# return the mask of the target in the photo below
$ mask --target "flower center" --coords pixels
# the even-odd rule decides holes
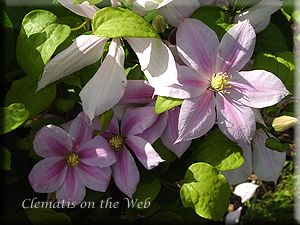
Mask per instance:
[[[219,72],[216,74],[214,73],[212,77],[211,86],[214,90],[223,93],[231,93],[226,90],[223,89],[228,88],[232,87],[229,85],[231,84],[230,81],[232,77],[231,75],[229,79],[228,80],[228,76],[225,74],[227,73]]]
[[[75,166],[79,164],[79,162],[78,155],[74,153],[68,153],[70,154],[66,157],[67,163],[71,166]]]
[[[109,140],[109,144],[113,150],[114,149],[115,151],[119,151],[121,148],[123,144],[123,138],[118,135],[119,136],[115,136],[113,137]]]

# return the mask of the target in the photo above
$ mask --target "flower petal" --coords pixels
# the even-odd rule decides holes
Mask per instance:
[[[93,19],[94,14],[99,10],[96,6],[92,5],[88,5],[90,4],[87,2],[83,2],[82,4],[78,5],[74,5],[71,3],[75,0],[58,0],[62,5],[78,15],[92,19]]]
[[[206,79],[202,77],[196,72],[192,69],[186,66],[177,65],[178,75],[178,80],[180,84],[180,85],[175,84],[168,86],[155,88],[155,95],[164,96],[182,99],[193,98],[198,97],[204,93],[210,85],[210,82]]]
[[[234,225],[239,223],[240,218],[242,210],[242,206],[239,207],[239,208],[235,210],[228,213],[225,218],[225,225]]]
[[[72,148],[72,143],[71,139],[69,135],[66,131],[59,127],[52,125],[47,125],[42,128],[36,133],[35,138],[33,142],[33,146],[36,153],[40,156],[45,157],[43,158],[54,156],[66,156],[68,153]]]
[[[167,23],[175,27],[178,27],[180,21],[190,17],[194,11],[200,7],[200,3],[199,0],[191,0],[183,2],[182,0],[173,0],[173,1],[166,5],[158,9],[157,14],[162,15],[165,19]]]
[[[119,189],[121,191],[131,198],[132,198],[132,195],[135,191],[140,178],[139,172],[135,162],[130,152],[126,149],[122,149],[117,152],[117,161],[116,163],[112,165],[112,174],[116,185]]]
[[[254,183],[246,182],[247,183],[243,183],[236,186],[233,193],[238,196],[241,197],[241,201],[242,203],[246,202],[246,201],[251,199],[254,195],[256,191],[256,189],[260,186]]]
[[[83,110],[88,116],[92,120],[95,116],[100,114],[108,110],[118,103],[124,93],[127,82],[126,75],[123,64],[125,55],[122,47],[118,38],[114,38],[109,47],[109,51],[98,71],[96,73],[83,88],[80,93],[81,101],[82,99]]]
[[[246,144],[247,145],[241,145],[241,146],[243,149],[243,156],[246,162],[236,169],[228,171],[222,171],[222,175],[224,175],[230,185],[235,185],[243,182],[251,175],[252,175],[253,170],[252,167],[252,150],[250,145]]]
[[[106,131],[104,132],[107,133],[111,133],[117,135],[119,134],[119,124],[117,119],[114,115]],[[100,123],[99,116],[96,116],[92,121],[92,127],[94,130],[101,131],[101,125]]]
[[[66,174],[65,179],[61,187],[56,192],[56,197],[59,202],[63,205],[73,204],[76,205],[80,204],[83,200],[85,196],[86,192],[84,183],[81,180],[76,172],[74,167],[73,166],[69,166]]]
[[[176,67],[175,60],[170,50],[161,40],[154,38],[140,38],[126,37],[126,39],[138,57],[141,68],[148,80],[150,84],[154,88],[158,86],[167,86],[173,84],[178,83],[177,78],[177,71]]]
[[[48,193],[53,192],[58,190],[62,184],[64,182],[68,167],[66,162],[64,158],[60,157],[49,157],[47,158],[42,160],[37,163],[33,168],[29,175],[29,180],[31,185],[34,190],[35,191],[41,193]]]
[[[208,132],[212,128],[215,123],[216,115],[214,105],[215,107],[214,100],[214,93],[209,90],[199,97],[191,99],[187,99],[183,101],[180,112],[179,116],[179,120],[178,129],[179,135],[177,140],[175,143],[182,141],[186,141],[200,137]]]
[[[166,128],[161,136],[161,139],[163,143],[167,148],[173,152],[180,158],[183,153],[187,150],[191,143],[191,139],[190,141],[182,141],[175,144],[173,143],[177,140],[178,136],[178,126],[179,112],[180,108],[178,107],[173,108],[175,109],[169,110],[168,111],[168,122]]]
[[[80,161],[81,162],[90,166],[107,167],[111,166],[112,164],[116,162],[116,159],[115,152],[112,150],[107,141],[104,137],[97,135],[99,136],[96,136],[92,139],[83,144],[77,151]]]
[[[285,164],[286,154],[285,152],[280,152],[273,150],[270,149],[265,146],[265,142],[268,137],[268,136],[273,137],[274,137],[272,134],[268,133],[268,135],[261,129],[257,131],[256,132],[252,140],[253,156],[253,168],[254,172],[261,180],[266,181],[272,181],[277,184],[277,180],[280,175],[284,165]]]
[[[100,168],[96,166],[93,166],[87,165],[83,163],[79,163],[78,166],[74,167],[79,177],[86,187],[95,191],[105,192],[109,184],[111,177],[111,168],[109,167]]]
[[[254,134],[256,128],[255,117],[253,111],[249,107],[242,105],[226,96],[224,97],[217,95],[217,105],[216,103],[217,109],[217,118],[219,127],[222,132],[230,139],[238,143],[243,144],[249,144]]]
[[[150,143],[144,139],[140,137],[134,136],[127,137],[126,144],[130,147],[144,167],[149,170],[157,166],[158,166],[159,163],[164,161],[154,149]]]
[[[124,115],[121,125],[121,134],[124,136],[130,136],[138,134],[140,134],[153,125],[156,121],[158,117],[158,116],[155,112],[155,107],[153,106],[144,106],[146,107],[131,108],[127,108]]]
[[[162,7],[170,2],[174,1],[172,0],[165,0],[160,3],[158,1],[152,0],[136,0],[133,2],[133,6],[132,11],[142,16],[146,15],[149,12],[159,8]]]
[[[38,86],[37,91],[49,84],[54,82],[82,68],[98,61],[102,55],[105,44],[107,38],[103,37],[97,37],[93,35],[82,35],[77,37],[75,41],[66,49],[58,54],[53,59],[49,60],[44,69],[41,80],[38,82]]]
[[[242,71],[237,75],[232,77],[231,81],[230,96],[237,101],[242,104],[255,108],[262,108],[267,107],[273,105],[277,103],[290,93],[285,87],[281,80],[278,77],[271,73],[263,70],[255,70],[253,71]]]
[[[240,71],[246,64],[250,59],[253,53],[255,45],[256,37],[255,32],[253,28],[250,24],[248,20],[246,20],[237,24],[230,28],[229,32],[226,32],[221,41],[218,52],[215,70],[218,72],[226,72],[229,76],[235,70]]]
[[[93,129],[87,124],[89,124],[89,120],[87,116],[83,113],[85,112],[82,112],[78,114],[78,115],[74,120],[71,125],[69,129],[69,133],[71,138],[73,142],[73,150],[75,150],[79,148],[80,146],[81,145],[92,138],[93,134]]]
[[[118,102],[121,104],[130,103],[141,104],[145,104],[153,102],[153,100],[154,88],[150,86],[149,82],[142,80],[128,80],[126,88],[124,93],[120,101]]]
[[[201,21],[194,19],[190,19],[188,18],[181,22],[178,28],[176,36],[177,40],[177,48],[181,58],[190,68],[194,69],[197,73],[206,78],[210,80],[214,72],[217,52],[219,45],[219,40],[215,32]]]

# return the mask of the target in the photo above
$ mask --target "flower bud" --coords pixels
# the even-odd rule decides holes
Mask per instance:
[[[159,15],[158,15],[153,19],[152,24],[153,28],[155,29],[157,33],[163,33],[165,31],[166,27],[166,22],[163,16]]]
[[[294,126],[298,121],[299,120],[295,118],[290,116],[281,116],[274,119],[272,125],[275,130],[276,131],[281,132],[290,128]]]

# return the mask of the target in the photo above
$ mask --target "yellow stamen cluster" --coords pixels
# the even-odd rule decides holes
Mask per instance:
[[[79,162],[78,155],[74,153],[69,153],[69,154],[66,158],[67,163],[71,166],[75,166],[79,164]]]
[[[119,151],[121,148],[123,144],[123,138],[119,136],[115,136],[113,137],[109,140],[109,144],[113,150],[114,149],[115,151]]]
[[[228,80],[228,76],[225,74],[227,73],[219,72],[216,74],[214,73],[212,77],[211,86],[215,91],[222,93],[231,93],[228,91],[223,89],[227,88],[231,88],[230,81],[232,77],[231,75],[229,79]]]

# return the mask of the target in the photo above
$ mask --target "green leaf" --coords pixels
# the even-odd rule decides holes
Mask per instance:
[[[103,113],[99,116],[100,126],[101,124],[101,130],[99,134],[100,134],[104,133],[109,126],[114,114],[113,110],[111,109],[109,109],[109,110]]]
[[[169,97],[159,96],[158,95],[155,106],[155,110],[156,114],[159,114],[163,112],[173,108],[182,104],[183,100],[184,99],[177,99]]]
[[[286,13],[287,13],[300,24],[300,10],[298,7],[296,10],[296,0],[284,0],[283,3],[283,8]]]
[[[254,51],[254,56],[261,52],[274,54],[274,53],[278,52],[287,51],[287,46],[284,35],[283,35],[281,31],[275,24],[271,22],[267,28],[261,32],[257,34],[256,39],[256,45]]]
[[[161,183],[158,177],[154,176],[154,178],[151,183],[147,183],[139,182],[136,189],[135,193],[133,194],[133,198],[139,202],[143,202],[144,203],[147,201],[148,203],[152,203],[154,199],[155,199],[159,192],[161,187]],[[137,204],[135,205],[136,209],[141,210],[146,209],[143,207],[141,208],[136,207],[138,206]],[[144,206],[144,204],[142,205]]]
[[[71,99],[59,98],[58,97],[54,103],[54,107],[59,110],[63,112],[67,112],[71,110],[74,106],[75,104],[75,100]]]
[[[213,167],[208,164],[200,162],[192,165],[188,168],[183,181],[184,183],[180,191],[180,195],[183,203],[185,207],[189,207],[193,208],[198,215],[205,218],[214,220],[216,221],[221,219],[228,208],[229,203],[230,191],[230,187],[225,177],[219,173],[217,169]]]
[[[280,141],[274,137],[270,137],[266,139],[265,146],[270,149],[273,150],[275,150],[279,152],[283,152],[287,149],[285,147],[284,149]]]
[[[149,218],[144,221],[143,225],[150,225],[167,224],[176,224],[183,225],[185,224],[181,217],[175,213],[173,212],[161,212],[157,214],[156,214]]]
[[[17,42],[16,52],[17,58],[19,64],[26,73],[33,79],[38,80],[42,73],[44,67],[55,51],[58,46],[65,41],[70,34],[71,30],[69,26],[57,23],[58,18],[52,13],[48,11],[42,10],[36,10],[32,11],[25,16],[23,20],[21,30]]]
[[[2,160],[1,159],[0,169],[3,170],[10,171],[11,169],[11,154],[4,146],[0,145],[0,152],[1,150],[0,155],[2,157],[0,157]]]
[[[77,5],[81,4],[85,1],[87,1],[89,4],[90,5],[98,4],[99,3],[103,1],[104,0],[74,0],[76,1],[72,2],[73,5]]]
[[[59,224],[72,224],[70,217],[69,217],[64,213],[59,213],[49,208],[27,208],[29,209],[25,209],[25,214],[26,212],[28,218],[33,225],[38,225],[42,224],[46,225]]]
[[[20,103],[15,103],[13,104],[12,104],[7,107],[0,107],[0,123],[2,124],[2,128],[0,132],[0,135],[5,134],[15,129],[21,125],[28,119],[29,115],[30,114],[28,110],[26,110],[24,105]]]
[[[253,6],[257,4],[263,0],[236,0],[235,4],[235,8],[236,10],[241,11]]]
[[[245,161],[243,157],[243,151],[241,147],[240,147],[234,142],[229,139],[217,128],[210,133],[207,137],[206,136],[200,144],[199,142],[199,146],[194,153],[193,159],[198,162],[204,162],[209,164],[213,166],[220,171],[224,171],[231,170],[235,169],[241,166]]]
[[[192,15],[191,18],[197,19],[201,21],[211,28],[211,29],[215,31],[219,38],[219,40],[221,40],[223,36],[233,25],[234,24],[229,24],[229,18],[227,12],[223,9],[217,6],[211,5],[205,5],[207,6],[202,6],[195,11]]]
[[[98,11],[94,16],[92,23],[93,30],[95,35],[101,37],[107,37],[111,38],[118,37],[122,37],[126,36],[128,37],[151,38],[156,38],[160,39],[159,35],[156,32],[152,26],[143,18],[137,14],[131,11],[121,8],[107,7]]]
[[[62,82],[69,85],[73,86],[78,87],[81,89],[82,89],[81,82],[81,78],[78,76],[70,75],[66,77],[65,76],[62,80],[61,78],[61,82]]]
[[[55,98],[56,94],[56,84],[51,84],[35,93],[35,91],[37,88],[37,82],[26,76],[22,78],[13,82],[11,87],[6,96],[4,103],[6,106],[15,103],[20,103],[24,104],[26,108],[30,113],[30,118],[33,118],[47,108]]]
[[[170,163],[176,160],[177,158],[177,156],[171,151],[165,147],[160,138],[159,139],[155,141],[152,145],[152,146],[155,150],[165,162],[162,163]]]
[[[141,66],[138,64],[137,64],[132,67],[130,67],[125,70],[127,78],[127,80],[145,80],[147,79],[142,70],[141,71]]]
[[[292,52],[286,51],[284,52],[279,52],[274,54],[274,55],[266,53],[259,53],[256,57],[254,63],[254,69],[256,70],[260,70],[260,69],[268,71],[274,74],[278,77],[279,77],[286,87],[291,93],[294,93],[295,89],[294,84],[294,74],[296,73],[295,69],[294,60],[297,60],[295,56]]]

